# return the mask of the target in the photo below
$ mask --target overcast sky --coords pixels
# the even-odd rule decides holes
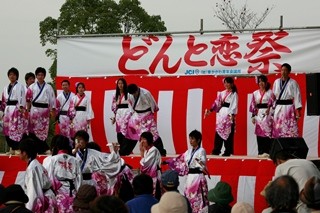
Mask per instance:
[[[20,82],[24,82],[24,74],[27,72],[34,72],[35,68],[39,66],[45,67],[48,70],[52,62],[45,54],[46,47],[41,47],[39,36],[39,22],[50,16],[57,18],[61,7],[65,0],[31,0],[27,1],[17,0],[0,0],[0,71],[4,74],[0,78],[0,89],[8,82],[6,74],[9,68],[16,67],[20,72]],[[200,29],[200,19],[204,19],[204,30],[215,30],[224,29],[220,21],[213,16],[216,3],[221,0],[140,0],[143,8],[151,15],[160,15],[166,26],[169,31],[194,31]],[[320,15],[319,11],[320,5],[320,0],[246,0],[234,0],[240,5],[247,1],[249,8],[257,12],[261,12],[267,7],[274,6],[274,8],[261,27],[279,27],[280,23],[280,15],[284,15],[284,27],[320,26]]]

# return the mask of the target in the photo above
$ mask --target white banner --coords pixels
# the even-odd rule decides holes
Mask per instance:
[[[178,35],[139,37],[81,37],[71,38],[63,37],[58,39],[58,76],[95,76],[144,75],[164,75],[168,76],[197,75],[234,75],[267,74],[279,72],[281,64],[286,63],[291,64],[293,73],[312,73],[319,72],[320,68],[319,58],[320,54],[320,29],[302,29],[298,30],[278,31],[267,31],[237,34],[231,33],[219,33],[199,35]]]

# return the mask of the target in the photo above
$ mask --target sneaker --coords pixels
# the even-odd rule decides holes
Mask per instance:
[[[19,150],[14,150],[15,154],[16,155],[20,155],[21,151]]]
[[[269,158],[269,154],[265,153],[261,154],[260,155],[259,153],[258,158]]]
[[[227,154],[225,153],[221,155],[225,157],[231,156],[231,154]]]
[[[14,150],[13,151],[11,147],[10,149],[7,153],[6,151],[6,155],[15,155],[15,151]]]
[[[47,155],[51,155],[53,153],[49,150],[47,150],[47,152],[46,150],[44,154]]]

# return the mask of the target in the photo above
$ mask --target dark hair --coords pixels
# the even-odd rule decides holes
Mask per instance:
[[[149,146],[153,145],[153,136],[151,132],[143,132],[140,137],[140,139],[143,138],[147,140],[148,145],[151,145]]]
[[[291,210],[295,208],[299,200],[299,187],[297,183],[294,178],[288,175],[284,175],[277,178],[273,181],[271,183],[266,189],[266,199],[269,205],[272,207],[273,211],[286,211]]]
[[[224,78],[224,81],[222,82],[226,83],[230,83],[231,85],[232,92],[237,92],[237,88],[234,83],[234,81],[232,77],[228,77]]]
[[[45,68],[41,67],[38,67],[37,69],[36,67],[35,74],[36,75],[40,74],[38,73],[43,73],[45,78],[46,74],[46,72]]]
[[[284,67],[286,67],[288,70],[290,74],[291,71],[291,65],[287,64],[289,63],[285,63],[283,64],[282,64],[281,68]]]
[[[128,96],[127,92],[128,94],[128,88],[126,80],[124,78],[120,78],[117,80],[116,91],[116,100],[118,100],[118,98],[120,95],[120,90],[118,86],[118,82],[121,81],[123,82],[123,88],[125,96],[125,100],[127,100],[127,94]]]
[[[65,79],[65,81],[64,79],[61,83],[61,85],[64,83],[68,83],[66,84],[70,85],[70,81]]]
[[[153,192],[153,181],[151,177],[149,175],[145,174],[140,174],[135,176],[132,183],[134,192],[135,195],[150,194],[154,193]]]
[[[79,82],[78,84],[77,82],[76,89],[76,93],[78,93],[78,88],[81,84],[85,90],[85,84],[81,82]]]
[[[92,141],[92,142],[87,143],[87,146],[85,147],[96,150],[97,151],[101,152],[101,148],[97,143]]]
[[[29,80],[30,77],[31,79],[31,77],[35,79],[35,74],[31,72],[29,72],[25,74],[25,81]]]
[[[86,142],[88,143],[89,141],[89,134],[84,130],[80,130],[76,132],[74,138],[80,137],[81,138]]]
[[[18,81],[19,76],[19,72],[18,69],[17,69],[14,67],[13,67],[9,69],[7,73],[8,78],[9,76],[9,74],[12,73],[15,75],[16,75]]]
[[[199,147],[201,145],[202,137],[202,136],[201,132],[195,129],[196,130],[194,130],[189,133],[189,137],[195,138],[197,140]]]
[[[272,159],[275,165],[277,162],[277,160],[282,160],[286,161],[287,160],[297,158],[295,157],[294,157],[290,151],[285,150],[281,150],[277,152],[274,154],[274,158],[273,156]]]
[[[19,148],[21,152],[27,152],[25,153],[29,156],[28,157],[32,159],[32,160],[36,158],[37,154],[36,144],[34,140],[30,138],[24,138],[26,139],[22,139],[19,143]]]
[[[91,204],[90,202],[90,210],[94,213],[129,213],[129,211],[126,205],[122,200],[115,196],[111,196],[103,195],[96,198],[95,199]]]
[[[138,87],[136,84],[129,84],[128,87],[128,92],[129,94],[133,94],[138,91],[139,88]]]
[[[70,146],[69,138],[65,136],[61,135],[56,135],[55,144],[56,142],[56,147],[57,151],[62,150],[66,150],[68,154],[72,154],[72,150]]]
[[[268,81],[267,77],[265,75],[261,75],[257,77],[257,83],[258,85],[260,81],[264,82],[266,85],[265,90],[268,91],[270,89],[271,85]]]
[[[303,203],[307,204],[307,207],[310,208],[317,210],[320,210],[320,178],[316,176],[313,176],[306,182],[304,188],[301,192],[300,195],[300,199]]]

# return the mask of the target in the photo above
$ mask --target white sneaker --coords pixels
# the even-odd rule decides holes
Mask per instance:
[[[269,158],[269,154],[265,153],[258,155],[259,158]]]
[[[10,149],[7,153],[6,151],[6,155],[15,155],[15,151],[14,149],[13,151],[11,147]]]

